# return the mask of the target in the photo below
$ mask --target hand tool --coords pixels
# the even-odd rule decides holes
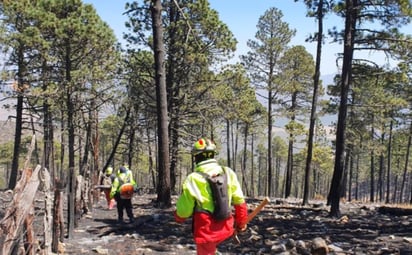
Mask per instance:
[[[247,224],[262,210],[264,206],[270,202],[270,199],[267,197],[265,197],[261,203],[249,214],[248,215],[246,223]],[[235,229],[233,236],[234,241],[238,244],[242,243],[240,241],[240,240],[237,235],[238,231]]]

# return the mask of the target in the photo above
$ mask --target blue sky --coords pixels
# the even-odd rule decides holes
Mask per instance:
[[[288,23],[291,29],[296,29],[296,36],[291,41],[290,45],[301,45],[305,46],[308,52],[312,54],[315,60],[316,43],[305,43],[305,37],[317,30],[317,24],[313,18],[306,17],[306,6],[301,2],[294,2],[294,0],[209,0],[210,6],[217,11],[222,22],[226,23],[234,35],[238,42],[236,55],[246,54],[249,49],[246,44],[247,40],[253,39],[257,30],[256,26],[260,17],[271,7],[275,7],[282,11],[283,15],[282,20]],[[124,24],[127,19],[122,13],[124,12],[124,7],[128,0],[83,0],[84,3],[92,4],[96,9],[102,20],[106,21],[114,31],[118,39],[122,38],[123,32],[127,32]],[[321,70],[321,76],[325,83],[330,83],[332,80],[332,74],[338,73],[335,62],[337,52],[341,52],[343,49],[341,45],[333,44],[324,44],[323,48]],[[328,16],[326,18],[331,25],[329,26],[339,26],[339,22],[343,24],[342,20]],[[334,119],[327,119],[324,124],[328,125]]]
[[[295,45],[304,45],[308,51],[315,59],[316,43],[306,43],[305,38],[316,30],[317,25],[314,19],[306,17],[306,9],[302,1],[296,2],[293,0],[209,0],[210,6],[218,12],[221,20],[226,23],[238,41],[237,50],[236,55],[246,54],[249,49],[246,45],[247,40],[253,39],[257,30],[256,25],[260,16],[271,7],[275,7],[282,11],[283,15],[283,21],[287,22],[291,28],[297,30],[296,35],[292,40],[290,46]],[[114,31],[119,40],[122,38],[123,33],[127,31],[124,25],[126,18],[123,14],[125,5],[132,0],[83,0],[84,3],[91,4],[95,7],[102,20],[106,21]],[[336,65],[336,59],[337,53],[343,51],[342,45],[332,44],[327,41],[323,46],[321,68],[321,77],[326,85],[331,81],[332,75],[338,72]],[[325,31],[334,26],[341,28],[343,25],[343,20],[330,15],[324,20]],[[362,53],[362,57],[368,58],[382,64],[386,61],[384,56],[374,53]],[[7,118],[8,114],[1,107],[2,102],[0,102],[0,119]],[[412,25],[405,29],[412,35]]]
[[[292,40],[291,45],[302,45],[315,57],[316,47],[316,43],[306,43],[305,38],[316,30],[317,25],[314,19],[306,17],[306,8],[302,2],[295,2],[292,0],[209,0],[210,6],[218,12],[221,20],[226,23],[238,41],[237,50],[237,55],[245,54],[249,49],[246,45],[247,40],[253,39],[257,30],[256,25],[260,16],[271,7],[275,7],[281,10],[283,14],[283,21],[289,23],[290,28],[297,30],[295,37]],[[124,24],[127,18],[122,14],[124,10],[125,3],[132,1],[122,0],[83,0],[84,3],[92,4],[95,8],[102,19],[108,23],[120,40],[122,33],[126,31]],[[321,71],[322,76],[332,74],[338,72],[335,63],[336,53],[342,51],[342,46],[335,44],[325,44],[323,47]],[[336,18],[332,21],[332,17],[327,17],[330,27],[344,22]]]

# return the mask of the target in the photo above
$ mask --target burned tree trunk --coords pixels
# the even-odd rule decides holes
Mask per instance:
[[[50,186],[51,188],[51,177],[49,172],[46,168],[42,171],[42,175],[40,175],[42,183],[43,183],[44,201],[44,214],[43,218],[44,230],[44,244],[43,255],[48,255],[53,253],[51,251],[52,233],[51,234],[52,229],[53,220],[52,207],[53,203],[51,191]]]
[[[0,223],[0,248],[1,254],[6,255],[12,254],[18,246],[19,240],[20,240],[19,236],[25,221],[32,208],[33,202],[40,182],[38,178],[38,174],[41,167],[38,165],[34,171],[27,169],[23,172],[22,177],[15,187],[13,199]]]
[[[51,250],[56,253],[58,252],[59,242],[59,241],[63,241],[64,235],[63,213],[62,198],[62,191],[64,188],[64,186],[62,182],[58,180],[56,180],[56,186],[54,194],[53,215],[52,235],[52,239]]]

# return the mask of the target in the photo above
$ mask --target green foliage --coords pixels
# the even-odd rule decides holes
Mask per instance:
[[[324,174],[328,174],[330,176],[332,175],[334,162],[334,152],[330,146],[320,146],[319,144],[315,144],[313,151],[313,158],[312,163],[316,165],[315,166],[317,170]]]
[[[305,134],[305,127],[303,124],[293,120],[289,122],[285,125],[285,131],[286,129],[287,133],[294,135],[292,136],[294,137]]]
[[[210,67],[225,59],[233,53],[236,45],[236,41],[227,26],[220,20],[217,12],[210,8],[208,1],[182,1],[165,3],[163,20],[164,28],[165,47],[167,78],[168,107],[170,116],[171,137],[179,137],[189,132],[195,125],[197,131],[211,132],[213,125],[209,120],[215,118],[215,103],[211,90],[215,85],[216,78]],[[151,17],[149,11],[150,2],[145,2],[140,5],[134,3],[126,5],[126,12],[129,18],[127,25],[130,31],[125,37],[135,47],[148,47],[153,50],[151,34]],[[150,92],[150,95],[143,95],[144,104],[154,104],[155,94],[153,88],[144,90]],[[143,71],[153,78],[153,70]],[[137,68],[135,76],[141,76]],[[204,135],[202,134],[193,134],[193,136]],[[148,114],[154,114],[152,110]],[[151,116],[144,116],[150,119]]]
[[[355,50],[371,50],[384,52],[390,55],[393,53],[391,49],[393,44],[397,44],[402,41],[402,34],[399,29],[400,27],[410,24],[412,11],[410,1],[392,1],[381,0],[377,1],[358,1],[355,7],[358,11],[357,18],[357,25],[355,33],[355,39],[354,43],[356,44]],[[339,1],[334,7],[334,12],[340,16],[344,16],[345,1]],[[338,31],[334,30],[329,32],[335,41],[342,41],[344,31]]]
[[[269,90],[274,90],[275,86],[273,79],[275,78],[278,62],[280,58],[286,50],[291,39],[295,34],[295,30],[289,28],[288,24],[282,20],[283,15],[281,11],[276,8],[269,8],[259,19],[257,26],[257,31],[255,35],[256,40],[250,40],[246,43],[251,50],[245,56],[241,56],[242,60],[246,67],[253,83],[258,89],[265,88]]]
[[[276,158],[286,159],[288,151],[287,149],[288,147],[286,141],[282,138],[278,136],[275,136],[272,141],[273,147],[275,150],[273,151],[275,159]]]
[[[9,163],[12,161],[13,155],[13,151],[14,143],[12,142],[8,142],[3,144],[0,146],[0,164],[4,164]]]
[[[113,149],[122,124],[123,120],[120,116],[114,115],[108,115],[101,121],[99,125],[100,137],[100,151],[106,154],[110,153]],[[114,161],[119,164],[123,164],[123,160],[122,155],[117,154],[115,157]],[[125,148],[122,149],[125,150]]]
[[[279,74],[276,79],[276,83],[280,85],[280,89],[279,93],[282,97],[279,102],[281,105],[285,115],[294,120],[298,115],[301,120],[303,115],[304,116],[309,113],[312,101],[313,81],[313,77],[315,69],[313,58],[306,50],[303,46],[294,46],[287,50],[279,61]]]
[[[255,118],[260,118],[265,112],[265,110],[261,103],[257,100],[254,87],[252,87],[244,69],[241,65],[235,65],[231,66],[227,66],[219,75],[219,79],[221,79],[221,83],[214,87],[212,91],[213,98],[217,101],[218,109],[223,110],[224,118],[227,119],[232,120],[236,119],[248,124],[254,123]]]
[[[308,102],[311,97],[311,93],[313,89],[313,78],[315,67],[312,55],[302,46],[293,46],[285,52],[279,62],[280,69],[279,78],[277,82],[283,85],[282,88],[283,88],[282,93],[289,95],[296,92],[302,95],[298,98],[301,98],[303,102]]]

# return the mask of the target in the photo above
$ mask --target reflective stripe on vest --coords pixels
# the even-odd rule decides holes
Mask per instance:
[[[194,195],[195,199],[201,203],[205,202],[204,201],[203,197],[200,191],[197,186],[194,182],[193,180],[191,181],[189,181],[187,187],[190,192],[190,193]]]

